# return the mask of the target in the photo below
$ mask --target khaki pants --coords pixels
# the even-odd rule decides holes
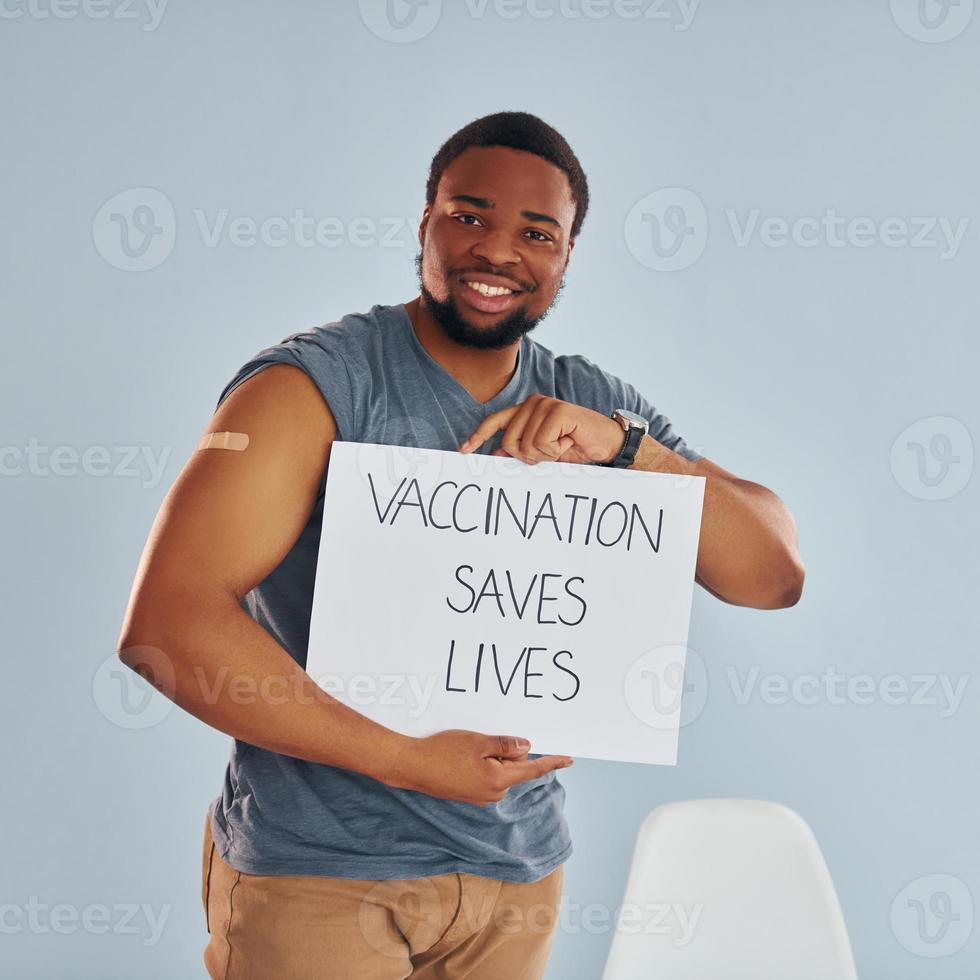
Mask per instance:
[[[237,871],[223,861],[214,843],[208,818],[205,827],[202,876],[202,899],[210,939],[203,956],[210,977],[225,980],[437,980],[541,980],[557,924],[563,876],[563,865],[534,883],[512,883],[461,873],[400,880],[358,880],[318,876],[259,876]]]

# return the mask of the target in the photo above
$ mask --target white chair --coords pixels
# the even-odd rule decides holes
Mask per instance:
[[[623,902],[602,980],[858,980],[852,953],[838,898],[817,841],[805,820],[784,805],[764,801],[721,799],[678,802],[657,807],[646,816],[638,835]]]

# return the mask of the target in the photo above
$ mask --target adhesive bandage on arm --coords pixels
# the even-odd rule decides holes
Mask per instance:
[[[197,446],[197,450],[210,449],[222,449],[236,451],[244,451],[249,443],[249,435],[242,433],[224,431],[226,432],[208,432],[203,435]]]

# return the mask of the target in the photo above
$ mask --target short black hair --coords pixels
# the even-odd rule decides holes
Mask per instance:
[[[455,133],[443,144],[432,160],[426,187],[426,202],[429,207],[434,204],[439,182],[447,166],[465,150],[471,147],[503,146],[535,154],[557,166],[566,174],[576,206],[575,215],[570,233],[572,239],[577,237],[587,212],[589,197],[587,178],[576,156],[562,135],[538,117],[530,113],[518,111],[503,111],[481,117],[471,122]]]

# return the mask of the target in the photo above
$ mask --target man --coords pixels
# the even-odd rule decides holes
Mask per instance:
[[[558,356],[526,336],[554,304],[589,202],[585,174],[563,137],[535,116],[507,111],[478,119],[455,134],[433,158],[419,233],[419,297],[290,336],[245,363],[224,390],[206,433],[163,504],[142,557],[119,645],[120,656],[192,714],[236,739],[221,795],[208,808],[201,889],[210,939],[204,959],[211,976],[233,978],[539,978],[549,955],[570,843],[556,770],[572,763],[564,756],[535,756],[517,736],[453,730],[422,739],[398,735],[324,694],[304,671],[328,459],[333,439],[510,455],[532,465],[542,460],[616,465],[707,477],[696,581],[724,601],[759,608],[785,608],[798,600],[804,579],[792,516],[773,493],[735,476],[693,451],[639,391],[579,355]],[[620,408],[650,424],[639,442],[612,414]],[[384,594],[371,599],[384,615]]]

